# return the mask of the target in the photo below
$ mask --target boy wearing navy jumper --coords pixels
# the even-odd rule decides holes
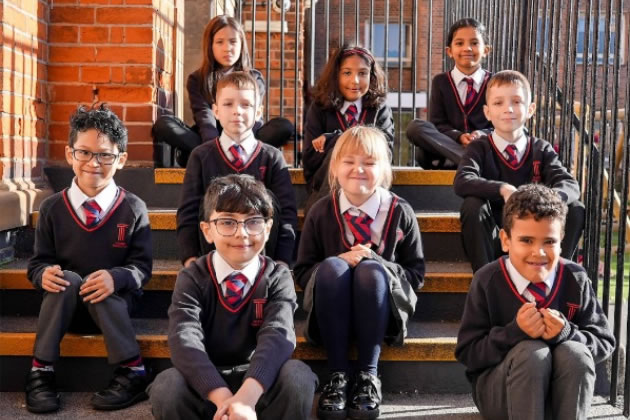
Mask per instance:
[[[126,161],[127,130],[113,112],[102,105],[94,109],[79,108],[70,120],[69,146],[66,146],[66,159],[73,169],[75,177],[70,187],[49,197],[41,204],[35,239],[35,252],[28,265],[28,278],[44,295],[39,315],[33,363],[26,385],[26,405],[29,411],[42,413],[59,409],[59,395],[55,389],[53,364],[59,357],[61,341],[66,332],[103,333],[109,363],[120,364],[108,388],[94,395],[91,402],[94,408],[108,410],[124,408],[146,398],[144,390],[148,382],[129,315],[142,292],[142,287],[149,279],[152,267],[151,233],[146,206],[137,196],[116,186],[113,177],[117,169],[121,169]]]
[[[466,300],[455,353],[458,360],[466,366],[466,374],[472,385],[473,399],[485,419],[585,419],[592,398],[595,381],[595,365],[608,358],[614,350],[615,340],[586,273],[581,266],[559,257],[567,206],[556,192],[541,184],[522,185],[509,199],[504,209],[504,227],[500,233],[503,250],[509,254],[487,265],[475,274]]]
[[[252,128],[261,111],[256,82],[247,72],[233,72],[220,79],[217,84],[216,101],[213,105],[214,114],[221,123],[223,130],[220,136],[195,148],[189,159],[182,188],[180,204],[177,213],[177,239],[181,261],[186,266],[191,263],[199,256],[212,250],[203,238],[199,229],[201,203],[207,187],[213,178],[231,174],[248,174],[261,181],[270,190],[274,204],[274,224],[271,237],[266,247],[267,255],[278,262],[289,264],[292,260],[297,220],[297,204],[287,165],[281,151],[254,138]]]
[[[495,74],[488,83],[484,113],[494,126],[494,131],[489,135],[470,143],[458,168],[454,183],[455,193],[464,198],[460,213],[464,247],[474,272],[501,255],[499,236],[503,204],[520,185],[531,183],[541,183],[555,190],[568,205],[566,230],[562,244],[562,257],[571,258],[575,252],[584,223],[584,206],[579,200],[580,192],[578,183],[562,164],[551,144],[541,139],[526,135],[524,128],[526,122],[535,112],[535,103],[531,103],[531,91],[527,79],[519,72],[507,70]]]
[[[199,258],[179,273],[169,310],[169,327],[168,340],[174,367],[159,374],[149,389],[154,416],[158,419],[232,418],[263,419],[307,419],[311,410],[317,378],[303,362],[290,359],[296,343],[293,321],[294,312],[297,306],[293,280],[288,268],[260,255],[271,230],[273,208],[269,194],[261,183],[247,175],[231,175],[212,180],[204,200],[204,215],[201,226],[205,239],[217,246],[215,251]]]
[[[490,51],[488,44],[486,28],[481,22],[471,18],[465,18],[454,23],[449,30],[446,52],[454,61],[455,65],[452,71],[439,74],[433,77],[431,91],[429,121],[415,119],[407,126],[407,138],[417,146],[416,159],[424,169],[442,168],[443,162],[434,167],[433,161],[448,159],[455,164],[459,163],[469,143],[493,127],[483,113],[487,83],[491,74],[480,66],[482,61]]]

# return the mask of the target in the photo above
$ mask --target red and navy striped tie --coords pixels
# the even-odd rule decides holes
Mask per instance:
[[[504,150],[508,157],[507,160],[508,164],[512,166],[516,166],[518,163],[517,149],[515,145],[511,144],[507,146]]]
[[[101,212],[101,208],[95,200],[86,200],[82,205],[83,210],[86,218],[86,223],[85,221],[86,226],[91,227],[96,226],[100,222],[101,218],[100,214]]]
[[[371,243],[371,233],[370,226],[373,221],[370,216],[363,212],[359,211],[359,216],[354,216],[349,213],[349,211],[344,212],[344,217],[355,239],[354,245],[361,244],[366,245]]]
[[[352,105],[349,105],[345,112],[346,119],[348,124],[348,127],[352,127],[357,124],[357,120],[356,118],[358,111],[358,110],[355,104],[350,104]]]
[[[237,306],[241,301],[243,297],[243,289],[247,281],[246,276],[238,272],[234,272],[226,278],[225,283],[226,288],[225,295],[227,302],[232,306]]]
[[[536,306],[539,307],[543,304],[546,298],[546,286],[544,282],[536,283],[530,282],[527,288],[529,292],[534,298],[536,302]]]
[[[244,165],[243,157],[242,156],[240,152],[241,148],[241,146],[236,144],[233,144],[233,145],[229,147],[229,151],[230,151],[233,157],[232,163],[237,169],[241,169]]]
[[[472,105],[475,99],[477,93],[474,88],[474,81],[472,78],[466,77],[464,79],[467,84],[466,97],[465,104],[465,108],[470,108]]]

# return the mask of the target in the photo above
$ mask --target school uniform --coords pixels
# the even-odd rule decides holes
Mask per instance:
[[[475,274],[467,296],[455,351],[456,358],[466,366],[466,376],[472,384],[474,401],[485,419],[512,418],[517,414],[524,419],[559,418],[586,418],[593,392],[595,377],[594,365],[610,357],[615,347],[615,340],[586,273],[581,266],[561,258],[555,270],[546,281],[546,296],[537,306],[560,311],[566,325],[557,336],[550,339],[532,339],[521,330],[516,321],[516,315],[521,306],[532,299],[527,294],[527,281],[513,267],[508,257],[504,256],[484,267]]]
[[[562,256],[570,259],[575,252],[584,224],[584,205],[579,201],[580,191],[578,183],[562,164],[557,154],[549,143],[541,139],[524,135],[514,143],[516,147],[517,163],[510,163],[506,148],[510,143],[494,133],[470,143],[456,173],[454,184],[455,193],[464,198],[460,213],[464,247],[474,271],[501,255],[499,230],[502,225],[502,212],[504,201],[500,193],[501,184],[508,183],[517,188],[521,185],[529,183],[541,183],[553,189],[559,194],[569,207],[562,246]]]
[[[340,110],[327,109],[314,102],[310,106],[306,117],[303,147],[302,152],[302,165],[309,195],[305,209],[306,215],[315,202],[328,194],[330,190],[327,179],[330,156],[339,136],[351,126],[344,112],[353,104],[357,109],[356,123],[360,125],[373,126],[380,129],[386,137],[389,149],[393,157],[394,139],[394,125],[391,108],[383,102],[377,107],[363,107],[361,99],[355,102],[345,101]],[[311,142],[323,134],[326,138],[323,153],[317,152],[313,147]]]
[[[37,290],[42,290],[42,276],[46,266],[59,265],[64,272],[64,279],[72,284],[60,293],[45,293],[39,315],[34,355],[39,361],[54,362],[59,358],[59,343],[67,331],[103,333],[110,363],[118,363],[140,354],[129,315],[142,292],[142,287],[149,280],[152,267],[152,255],[151,234],[146,206],[141,199],[111,182],[95,199],[101,208],[100,221],[94,225],[86,225],[86,217],[80,209],[86,198],[73,180],[72,186],[64,191],[54,194],[42,202],[36,230],[34,255],[28,263],[27,276]],[[100,303],[83,303],[83,297],[79,295],[79,288],[89,274],[102,269],[106,269],[113,278],[115,292]]]
[[[247,288],[238,301],[230,301],[226,286],[226,280],[234,271],[216,251],[196,259],[194,264],[179,273],[169,309],[169,323],[168,342],[174,367],[160,374],[149,389],[154,415],[158,418],[173,419],[210,418],[217,407],[207,401],[208,394],[216,388],[227,387],[236,392],[246,378],[253,378],[263,386],[264,393],[256,408],[259,418],[280,419],[306,418],[311,409],[317,378],[303,362],[290,359],[296,345],[293,318],[296,307],[296,296],[291,275],[288,269],[268,258],[259,256],[239,272],[247,278]]]
[[[198,225],[201,219],[203,198],[210,183],[214,178],[231,174],[249,174],[264,184],[271,194],[274,202],[274,222],[271,234],[266,246],[267,256],[290,264],[292,260],[297,220],[297,204],[287,165],[280,150],[256,140],[252,137],[242,143],[246,145],[242,152],[246,154],[242,167],[236,167],[228,147],[235,143],[223,132],[220,138],[215,139],[196,147],[189,159],[182,187],[180,202],[177,212],[177,239],[179,255],[182,262],[191,257],[197,257],[206,253],[213,249],[205,240]]]
[[[415,119],[408,124],[407,131],[407,137],[417,147],[418,161],[420,165],[426,168],[431,168],[431,162],[436,159],[448,159],[458,165],[464,153],[465,149],[458,139],[463,133],[471,133],[477,130],[490,130],[492,126],[485,116],[483,109],[487,85],[491,73],[480,68],[470,76],[465,75],[455,67],[452,71],[439,74],[433,78],[432,82],[429,115],[429,121]],[[472,104],[466,106],[467,83],[465,79],[469,77],[473,80],[473,87],[476,92]]]
[[[160,116],[152,128],[152,134],[156,142],[164,142],[179,149],[183,155],[179,164],[185,168],[188,157],[194,148],[200,144],[207,142],[219,136],[223,130],[216,118],[212,109],[213,102],[209,102],[202,91],[202,83],[200,70],[196,70],[188,76],[186,86],[195,124],[192,128],[188,126],[178,118],[169,114]],[[276,117],[264,124],[261,120],[255,122],[253,131],[258,139],[275,147],[280,147],[287,143],[294,132],[294,125],[288,120],[281,117]],[[265,82],[261,73],[255,69],[248,71],[256,81],[261,102],[265,94]],[[233,70],[221,74],[226,75]]]

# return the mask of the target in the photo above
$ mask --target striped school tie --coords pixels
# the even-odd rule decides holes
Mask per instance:
[[[541,282],[542,283],[536,283],[530,282],[527,288],[529,292],[534,298],[536,302],[536,306],[539,307],[543,304],[546,298],[546,287],[545,283]]]
[[[234,272],[229,275],[225,281],[225,296],[228,303],[232,306],[237,306],[241,301],[243,297],[243,289],[247,281],[246,276],[238,272]]]
[[[232,163],[237,169],[241,169],[244,165],[243,157],[242,156],[240,150],[241,152],[241,146],[236,144],[233,144],[233,145],[229,147],[229,151],[230,151],[233,157]]]
[[[96,226],[100,222],[101,218],[101,208],[95,200],[86,200],[82,205],[83,210],[86,218],[86,226],[91,227]]]
[[[472,105],[476,97],[477,92],[475,91],[474,86],[474,80],[471,78],[467,77],[463,79],[467,84],[466,97],[465,104],[465,108],[470,108]]]
[[[512,166],[516,166],[518,163],[517,149],[515,145],[511,144],[504,149],[504,151],[508,156],[507,158],[507,162]]]
[[[357,120],[356,118],[358,111],[356,105],[352,104],[350,105],[349,105],[345,112],[346,119],[348,124],[348,127],[352,127],[357,124]]]
[[[354,245],[361,244],[366,245],[371,243],[371,233],[370,226],[373,221],[371,217],[365,213],[359,210],[359,216],[354,216],[349,213],[349,211],[344,212],[344,217],[355,239]]]

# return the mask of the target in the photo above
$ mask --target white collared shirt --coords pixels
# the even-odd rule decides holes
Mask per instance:
[[[506,158],[509,159],[509,154],[505,150],[508,145],[512,144],[516,146],[516,152],[519,162],[521,161],[525,154],[528,142],[528,135],[527,137],[523,131],[522,135],[514,142],[509,142],[497,134],[494,130],[491,135],[492,135],[492,139],[497,149],[501,151]]]
[[[224,153],[229,160],[235,159],[229,149],[233,144],[238,144],[241,148],[243,163],[247,163],[253,154],[257,146],[257,141],[254,136],[253,132],[247,137],[239,143],[236,142],[226,134],[225,130],[223,130],[219,138],[219,143]]]
[[[348,210],[352,216],[359,216],[359,210],[367,214],[373,221],[370,226],[372,244],[379,244],[389,208],[392,200],[392,196],[390,192],[384,188],[378,187],[374,193],[361,206],[357,207],[351,204],[342,189],[340,194],[339,205],[341,214]],[[345,236],[349,243],[353,244],[355,240],[354,236],[344,219]]]
[[[101,209],[101,219],[110,210],[118,194],[118,188],[113,178],[108,185],[99,193],[96,196],[92,197],[87,196],[79,187],[76,182],[76,178],[75,176],[68,191],[68,198],[71,205],[80,220],[84,223],[86,222],[86,217],[82,207],[84,202],[90,200],[95,200]]]
[[[530,283],[530,281],[524,278],[517,270],[513,265],[508,257],[506,260],[506,268],[509,275],[510,279],[516,288],[519,294],[523,295],[528,301],[536,303],[536,301],[534,297],[527,288]],[[543,281],[546,287],[546,295],[548,295],[554,285],[557,268],[557,265]]]
[[[248,292],[255,282],[260,266],[260,261],[258,255],[243,269],[241,270],[236,270],[230,266],[220,254],[216,250],[213,254],[212,259],[213,266],[216,276],[217,281],[221,286],[222,292],[225,297],[226,293],[226,286],[224,282],[228,276],[235,272],[240,272],[248,279],[243,288],[243,296]]]
[[[362,98],[361,98],[353,102],[345,101],[344,101],[343,105],[340,110],[340,112],[344,117],[345,119],[345,113],[348,108],[352,103],[356,106],[357,110],[356,119],[358,123],[359,121],[359,116],[361,115],[362,107]]]
[[[462,104],[465,104],[466,100],[467,86],[468,86],[464,78],[468,77],[473,79],[473,86],[476,92],[479,92],[483,83],[486,73],[481,67],[475,71],[472,75],[467,75],[463,73],[455,66],[451,72],[452,78],[460,98]]]

